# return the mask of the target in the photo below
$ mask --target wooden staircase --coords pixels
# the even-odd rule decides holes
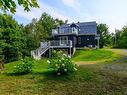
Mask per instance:
[[[47,42],[41,42],[41,44],[39,48],[35,50],[31,51],[31,55],[34,59],[38,60],[41,59],[41,55],[43,55],[49,48],[49,43]]]

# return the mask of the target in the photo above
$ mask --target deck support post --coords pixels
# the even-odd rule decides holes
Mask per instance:
[[[97,39],[98,49],[99,47],[99,39]]]
[[[51,49],[51,53],[50,51],[51,55],[50,57],[52,57],[53,47]]]
[[[70,58],[71,56],[71,46],[69,50],[70,52]]]
[[[99,48],[99,47],[100,35],[98,34],[99,35],[95,35],[95,39],[97,40],[97,48]]]
[[[70,53],[70,58],[72,56],[71,53],[72,53],[71,49],[72,45],[72,41],[70,41],[70,48],[69,46],[70,50],[69,49]]]
[[[48,42],[49,54],[49,59],[51,56],[50,45],[50,41]]]

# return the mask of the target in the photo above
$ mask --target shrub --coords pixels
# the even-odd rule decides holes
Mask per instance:
[[[72,62],[70,58],[69,56],[68,58],[68,56],[64,54],[60,51],[59,52],[53,51],[53,55],[54,54],[56,55],[54,56],[49,60],[47,60],[47,64],[48,62],[51,66],[51,67],[53,70],[54,71],[58,74],[57,75],[67,74],[73,72],[77,70],[76,66],[77,68],[77,65]]]
[[[28,57],[24,57],[26,58],[22,59],[22,63],[18,64],[19,65],[14,66],[14,71],[12,71],[16,74],[23,74],[30,73],[32,71],[33,65],[33,60]]]

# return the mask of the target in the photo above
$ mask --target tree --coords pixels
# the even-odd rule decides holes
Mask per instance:
[[[33,50],[37,49],[40,45],[40,42],[44,40],[45,41],[51,39],[52,35],[52,33],[51,33],[53,28],[57,28],[56,27],[65,23],[63,20],[55,19],[46,13],[43,13],[39,19],[40,20],[34,19],[33,18],[32,22],[25,26],[24,29],[25,40],[26,46],[24,49],[24,54],[26,55],[30,55],[30,51]]]
[[[43,26],[44,30],[44,32],[48,34],[48,36],[51,36],[52,29],[54,28],[55,24],[55,20],[52,18],[54,17],[52,17],[46,13],[43,13],[40,18],[39,20],[39,24]]]
[[[4,64],[3,60],[4,62],[4,56],[2,52],[3,48],[3,42],[1,41],[2,35],[1,31],[0,34],[0,70],[4,68],[3,62]]]
[[[127,26],[124,26],[121,30],[117,30],[115,34],[115,38],[116,40],[115,39],[116,43],[114,47],[119,48],[127,48]]]
[[[57,27],[57,26],[61,25],[65,23],[63,20],[57,19],[53,19],[53,17],[52,17],[48,14],[47,13],[43,13],[40,18],[37,24],[38,29],[37,27],[38,31],[42,32],[41,33],[43,38],[42,37],[42,41],[44,39],[50,39],[52,35],[52,29]],[[42,31],[42,29],[43,29],[43,30]]]
[[[30,55],[30,51],[33,50],[34,50],[39,47],[41,34],[39,33],[41,32],[37,30],[38,26],[37,28],[37,19],[33,19],[32,22],[25,26],[23,30],[24,36],[24,45],[25,43],[23,55],[26,56],[26,55],[29,56]]]
[[[60,25],[67,23],[67,20],[65,20],[65,23],[63,20],[59,20],[57,17],[54,21],[55,21],[55,28]]]
[[[111,38],[112,38],[108,30],[108,26],[105,24],[101,24],[103,23],[97,25],[97,31],[99,35],[100,33],[100,48],[103,48],[105,46],[111,45]]]
[[[120,38],[121,31],[117,29],[116,29],[114,34],[112,35],[113,41],[113,47],[116,48],[118,47],[118,43]]]
[[[8,62],[15,60],[17,60],[21,57],[22,43],[21,39],[22,35],[22,32],[20,26],[15,20],[16,19],[11,18],[13,17],[9,15],[0,15],[0,37],[1,35],[0,40],[0,50],[1,60],[5,60],[3,61]]]
[[[9,11],[12,13],[15,13],[16,12],[16,8],[18,5],[23,6],[24,10],[26,11],[30,11],[30,7],[35,7],[36,8],[40,6],[38,5],[36,0],[16,0],[18,1],[14,0],[0,0],[0,10],[1,8],[4,12]]]

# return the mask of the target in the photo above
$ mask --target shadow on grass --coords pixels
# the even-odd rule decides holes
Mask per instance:
[[[7,72],[3,73],[8,76],[21,76],[25,75],[30,74],[30,72],[20,73]]]
[[[57,72],[50,71],[42,72],[34,73],[32,74],[43,76],[43,80],[41,79],[36,82],[39,83],[45,83],[43,82],[50,83],[57,83],[55,84],[60,83],[67,83],[67,84],[71,82],[74,83],[72,82],[77,82],[77,83],[81,81],[83,82],[84,81],[89,81],[94,80],[94,74],[90,71],[88,70],[90,69],[85,69],[80,67],[79,66],[78,71],[67,74],[62,75],[58,76],[56,73]]]
[[[75,72],[70,73],[62,75],[60,75],[58,76],[55,71],[54,71],[50,69],[48,69],[44,71],[35,71],[28,73],[12,73],[14,72],[3,73],[6,74],[8,76],[23,76],[28,75],[29,77],[29,75],[34,77],[35,79],[37,76],[38,80],[38,83],[43,82],[47,82],[52,81],[57,82],[55,81],[62,82],[77,81],[87,81],[92,80],[94,75],[92,71],[91,72],[88,68],[84,67],[86,68],[82,67],[78,67],[78,70]]]
[[[68,73],[70,74],[57,75],[55,71],[50,71],[52,70],[43,72],[34,73],[32,74],[38,75],[42,75],[43,76],[45,81],[49,80],[50,82],[50,80],[55,81],[69,81],[73,79],[73,78],[76,74],[76,72]]]
[[[73,78],[76,73],[75,72],[71,73],[58,76],[55,71],[48,69],[46,70],[48,71],[41,71],[37,72],[37,70],[35,73],[35,71],[23,73],[18,73],[8,72],[4,72],[5,75],[10,76],[20,76],[29,75],[43,77],[45,81],[46,80],[56,80],[54,81],[62,80],[60,81],[64,80],[63,81],[67,80],[65,81],[73,79],[72,78],[72,76]]]

